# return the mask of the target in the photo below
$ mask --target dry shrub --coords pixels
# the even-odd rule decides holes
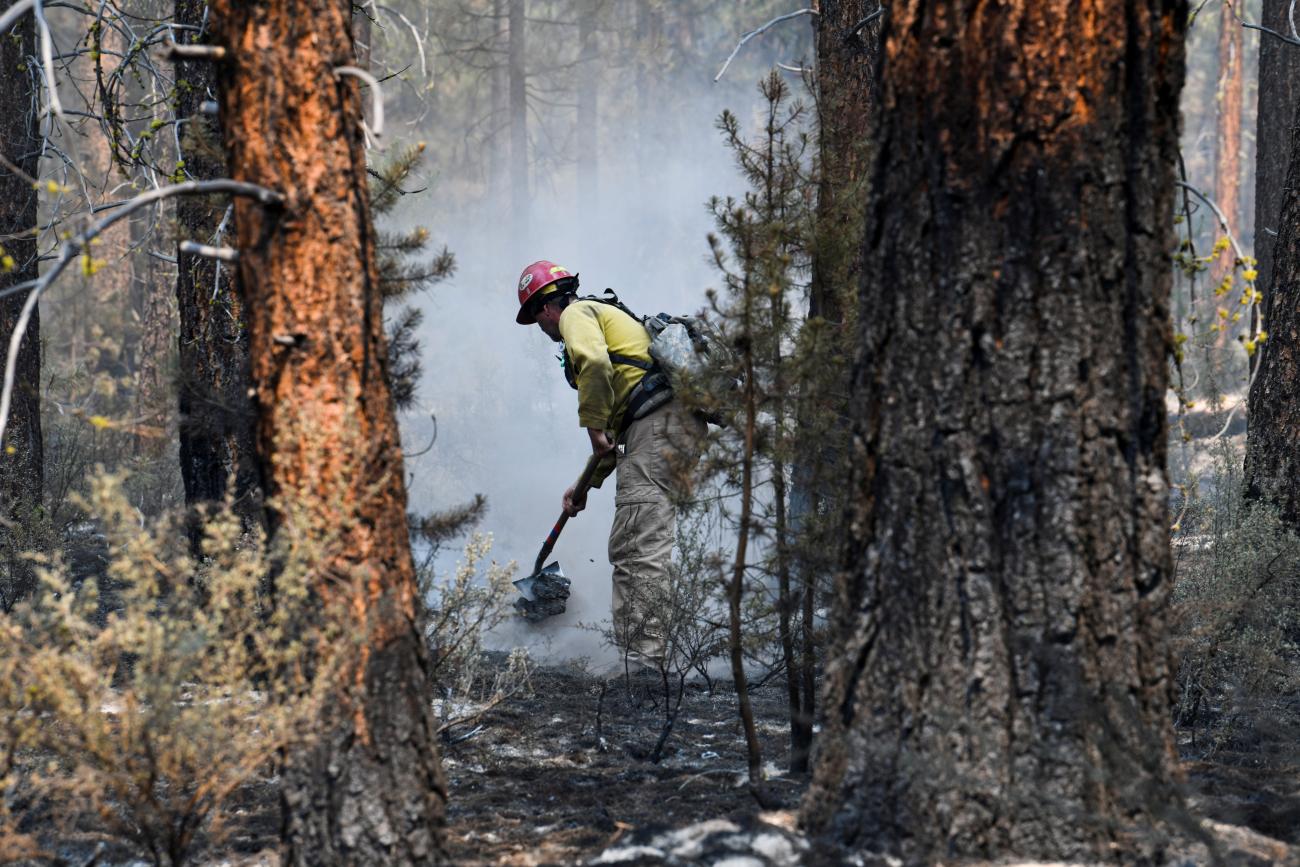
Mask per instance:
[[[1236,449],[1222,443],[1207,479],[1191,480],[1174,535],[1176,566],[1175,610],[1180,692],[1176,724],[1190,736],[1192,747],[1207,753],[1245,749],[1256,752],[1268,742],[1281,747],[1276,731],[1300,721],[1300,659],[1295,642],[1300,633],[1300,614],[1295,601],[1300,593],[1300,540],[1280,522],[1275,511],[1265,504],[1246,501],[1241,494],[1240,455]],[[1279,760],[1295,761],[1294,749],[1288,748]]]
[[[448,740],[453,727],[476,722],[487,710],[528,689],[531,664],[527,651],[516,647],[503,658],[486,652],[485,637],[514,614],[513,601],[517,594],[512,582],[514,564],[504,566],[488,559],[492,546],[492,536],[475,532],[466,543],[462,559],[451,574],[439,580],[429,560],[420,569],[421,596],[431,601],[426,632],[431,658],[431,679],[439,698],[440,733]]]
[[[273,756],[308,733],[340,659],[326,655],[322,648],[348,645],[320,632],[304,631],[302,614],[313,604],[309,588],[311,552],[292,531],[277,534],[274,551],[244,531],[230,510],[217,510],[205,526],[201,557],[193,557],[181,518],[166,518],[144,527],[125,496],[121,477],[100,475],[83,507],[102,521],[110,551],[104,594],[94,578],[75,584],[66,567],[55,559],[39,564],[42,592],[0,621],[0,696],[6,763],[5,833],[0,833],[0,856],[57,843],[61,849],[98,836],[123,844],[157,864],[183,864],[202,834],[218,840],[227,826],[230,795],[257,775],[269,772]],[[269,563],[274,563],[275,605],[266,598]]]

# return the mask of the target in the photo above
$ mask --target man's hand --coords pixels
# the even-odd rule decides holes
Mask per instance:
[[[613,452],[615,448],[615,444],[604,430],[595,428],[588,428],[589,437],[591,442],[593,454],[602,458]]]
[[[576,515],[586,507],[587,492],[584,490],[579,497],[576,490],[576,486],[572,486],[565,493],[563,497],[562,506],[563,512],[571,517]]]

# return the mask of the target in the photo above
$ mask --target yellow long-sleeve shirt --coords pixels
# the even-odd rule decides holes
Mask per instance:
[[[578,415],[580,427],[617,431],[632,391],[646,372],[632,365],[611,363],[609,354],[622,355],[649,363],[650,338],[642,324],[614,306],[594,301],[575,301],[564,310],[559,320],[559,328],[567,357],[577,383],[579,404]]]
[[[613,305],[592,301],[575,301],[565,308],[558,322],[568,361],[577,385],[579,426],[618,432],[632,392],[646,372],[632,365],[611,363],[610,353],[649,362],[650,337],[641,323]],[[595,488],[613,471],[611,462],[597,470]]]

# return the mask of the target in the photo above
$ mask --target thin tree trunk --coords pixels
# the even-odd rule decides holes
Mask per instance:
[[[176,329],[171,290],[159,278],[157,260],[149,253],[150,233],[157,229],[155,215],[139,212],[128,221],[130,245],[124,264],[129,264],[129,308],[138,327],[123,356],[134,373],[134,415],[139,421],[132,445],[136,464],[157,481],[138,494],[137,503],[145,514],[156,515],[173,499],[174,491],[159,474],[170,471],[170,462],[166,460],[168,444],[174,441],[174,431],[167,430],[175,416],[170,402],[168,377],[175,364],[170,352]],[[118,97],[126,105],[154,105],[161,97],[150,78],[147,83],[126,76]]]
[[[871,139],[868,132],[876,101],[876,59],[882,16],[867,20],[880,6],[875,0],[822,0],[819,15],[815,17],[817,73],[816,77],[820,167],[817,216],[818,226],[809,299],[809,316],[842,323],[846,303],[851,308],[861,277],[861,243],[867,173]]]
[[[743,446],[740,514],[733,571],[728,589],[729,623],[729,651],[733,679],[746,740],[749,782],[755,787],[761,782],[761,747],[758,740],[742,655],[742,606],[753,505],[753,476],[756,447],[755,437],[757,420],[757,409],[754,378],[753,346],[752,340],[744,355],[745,375],[745,429]],[[753,288],[745,285],[743,334],[751,335],[753,331],[752,314]]]
[[[487,126],[490,137],[486,151],[488,158],[486,168],[489,196],[493,206],[503,208],[508,205],[505,199],[506,179],[509,173],[508,142],[506,134],[503,130],[508,118],[507,96],[509,84],[509,66],[492,57],[489,74],[490,82],[489,104],[490,120]],[[509,20],[506,0],[493,0],[492,26],[495,30],[491,44],[493,51],[509,50]]]
[[[365,5],[354,0],[352,15],[353,42],[355,47],[356,65],[363,69],[370,69],[372,63],[373,49],[372,45],[374,26],[372,15],[378,11],[375,5]]]
[[[576,152],[579,217],[578,225],[582,228],[582,239],[592,238],[599,205],[598,170],[599,132],[597,46],[595,35],[595,21],[601,0],[590,0],[584,5],[579,23],[579,60],[577,88],[577,107]]]
[[[1221,7],[1218,49],[1219,71],[1217,93],[1215,156],[1215,198],[1233,235],[1240,235],[1240,220],[1241,126],[1243,91],[1242,29],[1234,14],[1233,4],[1224,1]],[[1221,254],[1215,267],[1214,276],[1216,282],[1233,271],[1233,253],[1229,249]],[[1226,329],[1220,332],[1220,342],[1226,335]]]
[[[1259,365],[1249,397],[1250,423],[1247,430],[1245,477],[1247,496],[1266,501],[1277,509],[1283,522],[1294,530],[1300,530],[1300,339],[1300,310],[1296,309],[1300,293],[1300,110],[1291,133],[1290,158],[1278,219],[1279,235],[1272,251],[1272,274],[1265,325],[1269,337],[1261,347]]]
[[[525,0],[509,0],[509,35],[508,70],[510,126],[512,243],[518,251],[526,248],[530,229],[530,204],[527,117],[526,60],[526,35]]]
[[[812,737],[812,717],[804,715],[808,705],[802,694],[802,664],[796,652],[792,621],[799,607],[792,589],[792,570],[790,552],[790,529],[787,510],[786,462],[783,451],[789,447],[785,401],[779,396],[785,393],[780,371],[785,362],[781,356],[779,323],[783,318],[776,308],[784,303],[783,299],[773,298],[773,324],[777,337],[774,341],[772,369],[778,371],[773,388],[776,398],[773,405],[774,423],[777,427],[773,449],[772,471],[774,520],[773,529],[778,595],[778,629],[784,663],[790,725],[790,747],[789,766],[791,774],[807,773]]]
[[[41,353],[39,311],[33,311],[17,360],[11,413],[0,453],[0,587],[0,610],[8,611],[15,602],[32,592],[36,579],[32,567],[22,554],[38,544],[36,530],[43,521],[43,444],[40,414]],[[36,124],[39,103],[30,71],[22,71],[35,50],[33,18],[24,14],[0,43],[0,104],[7,107],[0,115],[0,153],[28,176],[24,178],[7,169],[0,171],[0,227],[6,266],[11,258],[13,263],[0,272],[0,289],[33,279],[38,275],[36,239],[32,231],[37,222],[37,193],[33,180],[38,172],[39,145]],[[26,296],[20,293],[0,300],[0,346],[6,352]]]
[[[427,650],[407,530],[406,496],[396,418],[387,381],[382,309],[362,145],[360,91],[356,79],[335,77],[334,69],[354,63],[348,0],[276,0],[255,4],[216,0],[213,8],[219,39],[229,52],[219,71],[224,133],[232,177],[280,190],[288,199],[278,212],[239,200],[235,209],[241,289],[247,312],[259,455],[269,497],[280,504],[272,523],[278,529],[288,522],[323,548],[314,591],[324,610],[349,619],[339,627],[358,642],[354,668],[340,676],[340,693],[320,722],[318,742],[292,752],[283,773],[284,863],[294,865],[443,863],[442,830],[445,796],[427,680]]]
[[[229,494],[246,527],[258,526],[262,519],[262,499],[254,436],[254,418],[249,398],[248,337],[242,308],[234,286],[234,267],[178,250],[176,293],[179,315],[179,439],[180,465],[187,505],[223,501]],[[184,122],[180,153],[188,176],[202,180],[226,176],[226,169],[219,131],[209,118],[198,110],[203,101],[216,98],[216,74],[212,62],[177,60],[176,114]],[[182,196],[176,207],[181,239],[219,246],[232,242],[232,233],[219,231],[228,211],[226,201]],[[176,0],[174,14],[177,24],[202,27],[207,0]],[[177,31],[182,37],[208,42],[208,32]]]
[[[919,862],[1012,856],[1048,860],[1141,860],[1145,833],[1174,801],[1171,663],[1164,626],[1172,579],[1165,470],[1173,195],[1186,6],[1173,0],[1021,0],[992,4],[891,4],[884,21],[878,129],[867,204],[858,354],[850,403],[854,421],[850,512],[835,605],[836,640],[827,666],[824,729],[804,822],[859,851],[891,852]]]
[[[662,75],[660,51],[662,20],[655,0],[633,0],[635,9],[634,25],[635,29],[635,144],[636,179],[638,196],[644,198],[658,178],[651,167],[656,165],[658,132],[664,124],[667,113],[658,102],[659,92],[658,84]]]

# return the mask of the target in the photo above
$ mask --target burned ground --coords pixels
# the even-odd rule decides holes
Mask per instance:
[[[705,820],[723,820],[738,829],[779,835],[793,827],[793,813],[806,783],[784,774],[787,740],[785,693],[778,679],[752,692],[769,782],[762,807],[747,786],[745,748],[733,688],[718,683],[711,693],[703,682],[689,684],[678,719],[660,763],[645,760],[662,731],[665,703],[651,679],[617,680],[602,694],[602,679],[570,669],[546,669],[533,676],[533,695],[490,712],[477,736],[444,747],[444,765],[451,788],[449,815],[451,853],[456,864],[571,864],[584,862],[636,839],[644,857],[611,863],[659,863],[648,844],[658,830],[675,829]],[[776,844],[768,854],[746,852],[759,863],[779,864],[784,847]]]
[[[855,860],[795,832],[796,811],[806,783],[785,773],[788,738],[784,685],[779,676],[752,692],[768,782],[761,805],[747,784],[745,747],[731,684],[688,683],[678,720],[659,763],[646,760],[662,730],[664,705],[652,679],[617,680],[602,689],[605,679],[571,666],[541,668],[531,675],[531,692],[494,706],[476,720],[453,728],[442,745],[443,762],[450,789],[447,848],[456,865],[565,865],[590,863],[639,865],[736,863],[758,867],[881,862]],[[1300,863],[1300,796],[1295,749],[1285,731],[1269,728],[1212,748],[1183,734],[1181,740],[1188,806],[1222,842],[1221,864]],[[279,789],[275,777],[263,777],[237,792],[221,841],[201,843],[192,863],[269,867],[278,863]],[[141,864],[139,853],[103,840],[89,818],[56,849],[65,863],[88,863],[98,850],[97,864]],[[1201,849],[1172,852],[1171,864],[1210,864],[1209,852]]]

